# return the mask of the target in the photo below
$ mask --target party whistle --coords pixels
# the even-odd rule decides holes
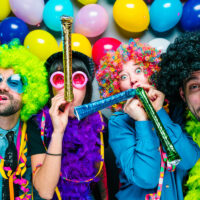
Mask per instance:
[[[141,101],[149,117],[154,125],[157,134],[161,142],[161,143],[165,150],[168,156],[168,163],[173,165],[177,165],[181,160],[180,156],[179,156],[174,147],[167,133],[158,116],[147,96],[144,90],[145,89],[138,87],[140,88],[134,89],[130,89],[107,98],[103,99],[83,105],[75,107],[74,109],[74,113],[76,117],[80,120],[87,116],[92,114],[93,113],[103,109],[112,105],[136,96],[137,95]]]

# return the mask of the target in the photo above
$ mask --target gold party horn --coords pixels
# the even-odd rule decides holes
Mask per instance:
[[[71,39],[71,34],[73,18],[68,16],[61,16],[62,32],[63,50],[63,60],[64,78],[64,97],[67,102],[72,102],[74,97],[73,93],[72,78],[72,58]]]

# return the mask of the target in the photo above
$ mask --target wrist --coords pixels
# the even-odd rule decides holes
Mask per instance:
[[[53,131],[51,138],[52,139],[59,140],[57,141],[61,140],[62,141],[64,133],[64,130],[63,132],[59,131]]]

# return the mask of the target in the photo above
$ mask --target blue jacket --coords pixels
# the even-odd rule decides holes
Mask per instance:
[[[146,194],[152,193],[156,193],[159,179],[161,158],[159,150],[160,142],[155,130],[151,121],[135,121],[126,114],[122,112],[116,112],[111,117],[109,121],[109,143],[115,155],[118,168],[120,168],[120,181],[122,185],[116,196],[119,200],[144,200]],[[171,172],[165,171],[161,200],[183,200],[182,183],[183,179],[187,174],[188,170],[192,168],[200,157],[200,148],[193,142],[192,138],[185,133],[178,124],[173,123],[163,108],[157,112],[157,113],[169,136],[176,150],[182,159],[180,163],[177,166],[175,172]]]

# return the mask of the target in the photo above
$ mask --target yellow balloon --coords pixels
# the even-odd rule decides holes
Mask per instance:
[[[72,33],[71,38],[71,44],[72,50],[80,52],[90,57],[91,57],[92,51],[92,47],[90,42],[84,35],[77,33]],[[61,42],[59,46],[59,51],[62,51],[63,49],[63,43]]]
[[[28,49],[35,55],[39,57],[40,59],[45,61],[47,58],[58,51],[58,45],[56,39],[48,32],[44,30],[33,30],[35,31],[31,31],[25,38],[24,42],[24,46]]]
[[[10,14],[11,10],[9,2],[9,0],[0,0],[0,21],[4,19]]]
[[[113,16],[116,23],[123,29],[130,32],[141,32],[147,29],[149,25],[150,21],[150,18],[148,8],[144,1],[142,0],[118,0],[114,3],[113,10]]]
[[[84,5],[91,4],[96,4],[98,0],[79,0],[77,1]]]

